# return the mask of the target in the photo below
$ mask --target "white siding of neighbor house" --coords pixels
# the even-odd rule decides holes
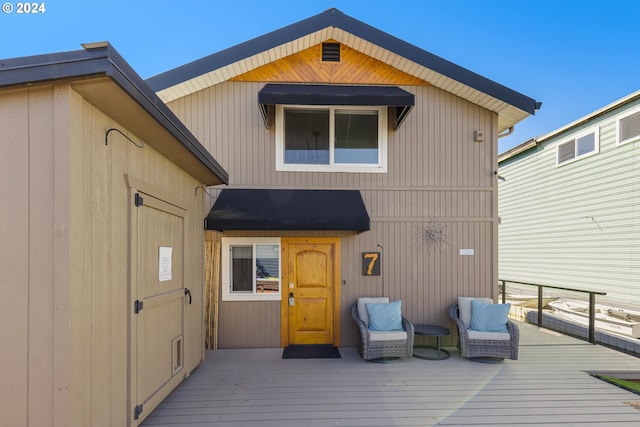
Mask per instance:
[[[501,279],[607,292],[607,299],[640,305],[640,290],[637,285],[640,271],[640,206],[640,140],[621,145],[617,145],[617,119],[638,108],[640,101],[632,103],[558,135],[530,150],[501,163],[499,173],[508,180],[499,184],[499,274]],[[555,165],[557,145],[592,127],[599,128],[600,149],[598,153],[560,166]]]

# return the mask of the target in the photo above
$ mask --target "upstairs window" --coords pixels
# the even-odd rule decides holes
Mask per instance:
[[[277,170],[285,171],[368,172],[386,172],[386,143],[387,107],[319,107],[285,106],[277,105],[276,113]]]
[[[588,132],[557,146],[557,165],[559,165],[587,156],[597,153],[599,146],[598,129],[596,129]]]
[[[640,111],[631,114],[618,120],[618,144],[622,144],[638,140],[640,139]]]

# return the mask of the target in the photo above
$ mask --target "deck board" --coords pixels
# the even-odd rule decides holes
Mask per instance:
[[[482,426],[515,425],[521,426],[640,425],[640,410],[632,406],[640,404],[640,396],[591,377],[589,371],[640,371],[640,359],[602,346],[591,344],[528,324],[521,323],[520,359],[491,364],[474,362],[461,358],[457,349],[450,349],[452,357],[443,361],[430,361],[414,358],[383,364],[362,361],[354,348],[341,348],[342,359],[282,360],[282,349],[250,349],[209,351],[205,362],[198,368],[143,422],[143,426],[197,427],[202,426],[305,426],[433,426],[437,425]]]

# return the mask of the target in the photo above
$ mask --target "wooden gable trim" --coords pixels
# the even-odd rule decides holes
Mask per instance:
[[[322,62],[322,42],[309,48],[230,79],[236,82],[270,82],[293,83],[365,84],[372,85],[410,85],[427,86],[428,82],[399,70],[381,61],[364,54],[343,44],[340,45],[340,62]],[[334,40],[327,40],[327,42],[339,43]]]

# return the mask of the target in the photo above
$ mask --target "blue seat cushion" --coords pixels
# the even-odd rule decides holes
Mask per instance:
[[[401,301],[395,301],[387,304],[366,304],[366,308],[368,313],[369,319],[368,329],[376,331],[390,331],[403,330],[402,324]]]
[[[511,304],[489,304],[475,300],[471,300],[471,324],[470,329],[485,332],[508,332],[507,328],[508,314],[509,313]]]

